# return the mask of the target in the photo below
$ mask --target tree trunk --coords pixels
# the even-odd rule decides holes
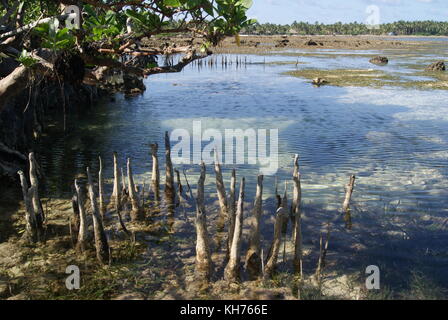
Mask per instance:
[[[88,186],[90,200],[93,220],[95,243],[96,253],[98,261],[103,264],[107,264],[110,259],[109,251],[109,247],[107,239],[99,212],[96,195],[89,168],[87,168]]]
[[[245,178],[243,177],[241,181],[240,187],[239,196],[237,207],[235,228],[233,237],[232,244],[229,261],[225,269],[225,279],[230,282],[235,282],[240,280],[240,270],[241,248],[242,232],[243,224],[243,220],[244,198]]]
[[[256,195],[254,205],[251,235],[249,243],[249,248],[246,257],[246,267],[249,274],[250,279],[253,280],[257,279],[260,275],[261,271],[261,261],[260,232],[260,220],[262,212],[262,205],[263,183],[263,175],[259,175],[257,184]]]
[[[202,161],[201,166],[201,172],[200,177],[198,183],[198,187],[196,205],[196,223],[195,221],[197,239],[196,246],[196,261],[195,276],[197,280],[209,282],[211,275],[212,264],[210,251],[209,238],[206,223],[206,217],[204,201],[204,188],[206,172],[205,164]]]

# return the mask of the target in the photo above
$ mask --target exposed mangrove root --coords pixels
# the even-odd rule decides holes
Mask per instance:
[[[23,197],[25,206],[26,233],[25,234],[27,239],[26,240],[31,242],[35,242],[39,241],[40,236],[39,234],[39,230],[37,226],[36,216],[34,210],[32,203],[33,192],[32,188],[28,188],[28,184],[25,176],[22,170],[18,172],[20,178],[21,184]]]
[[[158,144],[156,143],[151,145],[152,166],[151,187],[151,191],[153,192],[154,196],[154,200],[157,204],[160,200],[160,175],[158,157],[157,153],[158,151]]]
[[[87,218],[85,210],[85,202],[84,195],[79,184],[78,180],[75,180],[74,183],[77,195],[79,212],[79,216],[80,222],[78,235],[76,247],[77,251],[81,252],[85,252],[87,248],[88,234],[88,229]]]
[[[277,203],[277,209],[279,209],[281,207],[282,203],[282,199],[278,192],[278,178],[279,177],[275,176],[275,195]]]
[[[183,195],[183,186],[181,182],[180,173],[180,171],[176,169],[175,170],[177,186],[177,200],[176,207],[177,207],[181,206],[182,208],[184,217],[187,222],[188,220],[188,218],[187,213],[185,209],[185,204],[183,203],[187,202]]]
[[[325,245],[323,242],[323,235],[321,232],[320,239],[320,251],[319,258],[316,270],[314,276],[318,284],[320,284],[322,280],[323,271],[326,265],[326,257],[328,249],[329,242],[331,229],[330,224],[330,222],[327,227],[327,231],[325,241]]]
[[[301,212],[301,185],[299,167],[299,156],[297,153],[294,158],[293,183],[293,199],[291,209],[291,215],[293,230],[294,252],[294,258],[293,262],[294,270],[295,274],[300,276],[300,279],[303,279],[303,264],[302,260],[303,254],[302,243]]]
[[[203,161],[201,164],[201,173],[198,182],[198,186],[196,202],[196,223],[195,221],[197,239],[196,244],[196,255],[195,276],[197,280],[206,282],[210,281],[212,266],[211,255],[208,232],[207,233],[206,217],[204,201],[204,187],[206,175],[206,168]]]
[[[25,175],[22,170],[18,172],[20,179],[25,207],[26,231],[26,239],[32,242],[43,241],[44,229],[43,225],[45,218],[38,190],[39,186],[37,174],[37,164],[34,153],[30,153],[28,158],[29,160],[29,170],[30,186],[28,189],[28,184]]]
[[[236,170],[232,168],[232,172],[230,184],[230,190],[228,204],[229,213],[228,222],[228,235],[227,252],[227,256],[230,257],[230,253],[232,245],[234,230],[235,229],[236,211],[235,200],[236,196],[235,192],[236,182]]]
[[[286,257],[286,239],[288,227],[289,218],[291,217],[291,212],[289,212],[288,201],[287,193],[288,187],[288,183],[289,182],[285,181],[285,185],[284,194],[282,199],[281,206],[285,211],[286,217],[283,221],[282,229],[283,247],[283,263],[285,263]]]
[[[107,239],[99,212],[96,193],[94,187],[89,167],[87,168],[88,188],[91,206],[93,221],[93,225],[95,241],[96,255],[98,260],[101,264],[105,264],[109,263],[110,257],[110,251]]]
[[[294,258],[293,262],[294,270],[295,274],[300,276],[300,279],[303,279],[303,254],[302,241],[301,212],[300,208],[301,196],[300,173],[296,173],[298,175],[293,177],[294,185],[294,199],[293,204],[294,210],[292,214],[294,215],[293,233],[294,247]]]
[[[36,217],[36,221],[38,230],[43,230],[43,225],[45,221],[45,217],[41,201],[39,195],[39,185],[37,171],[37,162],[35,156],[32,151],[29,155],[29,171],[31,188],[32,198],[32,206]]]
[[[143,210],[140,205],[140,200],[136,191],[131,164],[131,160],[129,157],[127,160],[127,169],[128,183],[129,197],[131,204],[132,209],[131,210],[131,219],[132,221],[136,221],[143,220],[144,218],[144,214]]]
[[[259,175],[257,182],[256,197],[254,203],[253,215],[252,228],[249,243],[249,248],[246,257],[246,269],[248,272],[250,280],[255,280],[260,276],[261,272],[261,260],[260,231],[260,220],[262,212],[262,205],[263,183],[263,175]]]
[[[285,208],[281,207],[277,210],[274,228],[274,236],[269,255],[268,254],[267,261],[265,266],[264,277],[267,279],[272,277],[275,271],[276,266],[279,252],[280,250],[282,238],[282,229],[284,222],[284,220],[288,218]]]
[[[245,195],[244,191],[245,187],[245,179],[244,176],[241,180],[239,194],[238,202],[236,212],[236,219],[234,232],[229,260],[224,272],[224,276],[227,281],[231,282],[235,282],[240,281],[240,269],[241,249],[242,235],[244,208],[244,199]]]
[[[101,156],[99,156],[99,160],[98,185],[99,199],[99,203],[100,213],[103,221],[106,213],[106,207],[104,195],[104,187],[103,168],[102,160]]]
[[[351,198],[354,188],[355,179],[355,175],[352,175],[351,174],[349,183],[345,186],[345,198],[343,203],[343,207],[342,209],[344,213],[347,213],[350,209],[350,204]]]
[[[80,218],[79,205],[78,196],[74,186],[73,184],[72,188],[72,192],[73,194],[71,202],[72,208],[72,215],[70,218],[70,223],[69,223],[71,234],[71,238],[73,245],[74,246],[75,246],[79,232],[80,224]]]
[[[117,154],[115,151],[113,154],[114,171],[114,175],[113,190],[111,198],[110,203],[113,209],[114,209],[118,212],[121,208],[121,197],[120,180],[120,175],[118,163]]]
[[[216,185],[219,202],[220,208],[220,216],[218,220],[218,230],[222,230],[224,226],[224,219],[228,217],[227,197],[226,196],[225,186],[223,180],[222,172],[220,163],[219,162],[217,150],[214,151],[215,157],[215,163],[214,167],[216,179]]]
[[[171,152],[170,141],[168,132],[165,132],[165,156],[166,160],[165,185],[165,196],[168,208],[172,210],[175,202],[175,195],[174,178],[174,174],[173,165],[171,159]]]
[[[300,179],[299,181],[299,186],[297,186],[293,181],[293,198],[291,206],[291,220],[293,227],[293,229],[292,238],[295,239],[295,215],[296,209],[300,204],[301,190],[297,189],[300,188]],[[293,180],[294,182],[294,178],[299,177],[299,155],[295,154],[293,165],[294,165],[293,174]]]

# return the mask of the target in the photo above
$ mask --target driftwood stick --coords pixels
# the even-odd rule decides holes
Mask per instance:
[[[230,282],[235,282],[240,280],[240,269],[241,249],[242,235],[244,208],[244,199],[245,195],[244,191],[245,187],[245,180],[244,176],[241,180],[239,194],[238,202],[236,212],[236,218],[235,227],[230,255],[229,261],[225,269],[224,275],[226,280]]]
[[[173,166],[171,158],[171,153],[170,140],[168,131],[166,131],[165,134],[165,155],[166,159],[165,186],[165,196],[169,206],[170,206],[174,205],[175,199],[174,175],[174,173]]]
[[[154,201],[156,201],[156,203],[160,201],[160,179],[159,162],[157,153],[158,151],[158,145],[156,142],[155,144],[151,144],[152,166],[151,187],[152,191],[154,194]]]
[[[113,206],[112,207],[118,211],[121,210],[121,199],[120,178],[119,168],[118,164],[117,153],[115,152],[113,153],[114,173],[114,179],[112,196],[110,201]]]
[[[135,186],[134,182],[132,169],[131,164],[131,160],[129,157],[127,160],[127,168],[128,184],[129,196],[131,203],[132,208],[131,211],[131,220],[134,221],[138,221],[143,219],[144,217],[142,208],[140,206],[140,201],[138,195],[135,190]]]
[[[100,155],[99,157],[99,169],[98,176],[99,176],[98,180],[99,202],[100,212],[102,219],[104,219],[106,212],[106,207],[104,193],[104,187],[103,168],[102,159]]]
[[[217,150],[215,149],[214,154],[215,152],[215,163],[214,167],[216,179],[216,185],[219,202],[220,208],[220,218],[221,220],[227,217],[228,215],[227,199],[226,195],[225,186],[223,180],[222,172],[220,163],[219,162]]]
[[[275,270],[280,249],[281,245],[282,230],[283,224],[285,219],[287,219],[287,215],[286,211],[282,206],[277,210],[275,223],[274,228],[274,238],[271,247],[270,253],[269,253],[265,267],[265,271],[264,274],[265,278],[271,278]]]
[[[249,242],[249,248],[246,257],[246,268],[249,274],[250,279],[253,280],[257,279],[261,273],[261,267],[260,228],[260,220],[262,212],[262,205],[263,183],[263,175],[259,175],[258,177],[256,193],[256,197],[254,202],[253,217],[251,234]]]
[[[99,212],[98,204],[92,179],[89,168],[87,168],[88,186],[90,200],[93,220],[95,243],[96,253],[98,261],[102,264],[107,264],[110,259],[110,251],[107,239]]]
[[[228,224],[229,222],[228,231],[228,249],[227,247],[228,252],[227,253],[230,258],[230,253],[232,246],[233,237],[234,233],[236,216],[236,211],[235,200],[236,196],[235,192],[236,182],[236,170],[232,168],[232,172],[230,185],[229,202],[228,200],[229,215]]]
[[[211,255],[208,232],[207,231],[204,194],[204,188],[206,173],[206,168],[204,162],[201,162],[201,173],[198,182],[198,186],[196,202],[196,223],[195,221],[197,239],[196,246],[196,253],[195,276],[198,280],[208,282],[210,279],[212,267]]]
[[[78,202],[79,214],[80,221],[78,237],[77,241],[77,245],[76,247],[78,251],[83,252],[87,249],[88,231],[88,226],[85,208],[85,202],[84,195],[78,182],[78,180],[75,180],[74,184],[76,190]]]
[[[350,210],[350,204],[351,198],[354,188],[355,179],[355,175],[352,175],[351,174],[349,183],[345,186],[345,198],[343,204],[343,212],[346,213]]]
[[[296,176],[293,177],[294,185],[294,193],[293,197],[294,199],[293,203],[294,213],[293,211],[294,219],[293,229],[294,249],[294,258],[293,262],[294,268],[294,272],[298,275],[303,279],[303,256],[302,241],[301,218],[301,212],[300,208],[301,196],[300,173],[298,171]]]
[[[32,242],[36,242],[39,238],[35,214],[34,209],[32,203],[31,195],[29,190],[27,181],[23,171],[19,171],[18,174],[20,177],[21,185],[25,208],[26,232],[28,239]]]

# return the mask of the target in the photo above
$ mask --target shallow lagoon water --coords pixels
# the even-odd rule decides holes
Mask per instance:
[[[292,54],[247,55],[248,64],[224,68],[219,65],[212,67],[189,66],[182,73],[153,76],[146,80],[147,91],[141,96],[129,98],[117,96],[115,101],[101,103],[76,120],[76,126],[67,135],[43,140],[41,159],[47,179],[47,192],[53,196],[70,197],[70,184],[76,176],[83,173],[87,165],[97,169],[97,156],[101,155],[105,164],[105,177],[112,178],[112,151],[119,151],[119,160],[124,168],[126,157],[131,157],[137,182],[148,184],[151,172],[149,143],[159,142],[159,158],[164,158],[163,132],[181,128],[191,130],[192,122],[201,120],[203,130],[213,128],[222,132],[226,129],[279,129],[279,168],[277,174],[281,193],[285,180],[290,180],[294,153],[300,154],[304,214],[311,217],[318,211],[326,216],[322,223],[339,214],[344,195],[344,186],[352,173],[357,176],[352,208],[354,224],[353,238],[370,248],[363,255],[367,264],[378,261],[399,272],[404,264],[410,271],[420,267],[430,276],[440,275],[442,284],[448,287],[447,279],[442,274],[447,267],[446,230],[431,231],[433,219],[448,219],[448,91],[407,89],[394,87],[375,88],[339,87],[326,86],[313,87],[309,81],[283,74],[296,68],[337,69],[377,69],[391,74],[413,72],[405,65],[433,59],[433,51],[419,52],[417,56],[406,57],[403,51],[357,51],[360,57],[354,57],[351,51],[338,50],[325,57],[301,56],[300,50]],[[260,168],[256,165],[237,165],[237,175],[246,177],[246,200],[251,202],[255,195],[256,177]],[[392,225],[395,217],[415,218],[418,226],[411,241]],[[274,176],[269,176],[264,179],[265,210],[274,211]],[[208,166],[206,193],[211,204],[216,198],[212,167]],[[190,184],[195,188],[199,170],[198,165],[176,165],[187,172]],[[391,63],[384,67],[372,65],[364,54],[372,56],[382,54],[391,57]],[[224,165],[224,177],[228,186],[232,165]],[[349,250],[336,241],[331,250]],[[374,231],[367,229],[372,220],[378,220]],[[315,241],[316,235],[307,235],[305,241]],[[288,192],[291,200],[293,187],[290,183]],[[297,59],[305,64],[294,65]],[[238,58],[230,54],[229,59]],[[438,253],[428,256],[427,252]]]
[[[408,90],[400,88],[340,88],[328,86],[316,88],[305,80],[281,74],[297,68],[362,69],[366,68],[394,72],[400,70],[399,64],[379,67],[369,64],[365,57],[303,58],[305,65],[273,64],[269,62],[296,61],[296,58],[279,55],[264,56],[248,56],[247,60],[253,62],[266,61],[266,64],[248,64],[238,68],[234,65],[227,67],[201,68],[189,65],[181,74],[152,76],[146,82],[147,90],[142,96],[131,98],[117,97],[115,102],[100,105],[91,110],[68,136],[49,141],[52,147],[43,159],[47,175],[56,189],[67,193],[69,181],[88,164],[96,168],[96,155],[101,154],[107,163],[107,176],[111,176],[111,152],[118,151],[124,164],[125,157],[132,157],[139,182],[149,179],[150,171],[149,143],[159,142],[161,158],[163,155],[163,133],[178,128],[191,129],[193,120],[202,120],[202,129],[213,128],[220,130],[239,128],[279,129],[279,182],[290,177],[293,154],[299,152],[304,189],[304,201],[310,204],[318,202],[335,209],[339,207],[343,194],[343,186],[351,173],[358,176],[354,200],[360,206],[367,205],[375,210],[373,201],[386,202],[401,201],[401,211],[418,214],[421,210],[437,213],[446,212],[448,200],[447,161],[444,156],[448,145],[447,92],[434,90]],[[238,173],[247,177],[250,194],[254,194],[255,179],[259,166],[238,165]],[[266,177],[266,195],[273,191],[273,177]],[[197,165],[185,166],[192,174],[197,174]],[[225,169],[227,174],[234,166],[226,165]]]

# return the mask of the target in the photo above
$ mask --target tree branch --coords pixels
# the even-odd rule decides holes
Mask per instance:
[[[32,29],[39,25],[43,24],[48,23],[53,19],[56,18],[59,20],[70,18],[73,14],[65,14],[63,15],[50,17],[42,19],[40,19],[17,29],[6,33],[0,34],[0,40],[3,39],[8,38],[27,31]]]

